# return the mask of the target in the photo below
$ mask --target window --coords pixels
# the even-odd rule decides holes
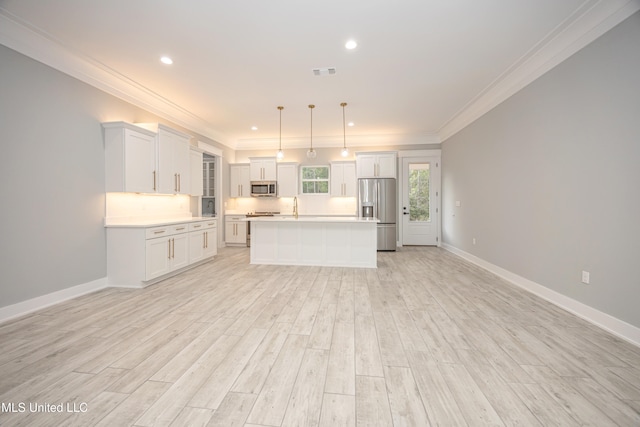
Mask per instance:
[[[430,182],[430,163],[409,164],[409,189],[410,221],[417,221],[430,222],[429,204]]]
[[[329,166],[301,166],[302,188],[302,194],[329,194]]]

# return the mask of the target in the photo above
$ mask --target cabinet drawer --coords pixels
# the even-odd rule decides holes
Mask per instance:
[[[206,221],[194,222],[189,224],[189,231],[196,231],[213,228],[217,226],[217,221],[215,220],[208,220],[210,221]]]
[[[146,239],[150,239],[173,235],[182,233],[186,233],[189,229],[188,224],[184,223],[181,223],[168,226],[164,226],[148,228],[146,230]]]

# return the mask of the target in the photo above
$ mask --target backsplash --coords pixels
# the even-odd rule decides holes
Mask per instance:
[[[357,206],[357,199],[353,197],[333,197],[321,195],[307,196],[298,196],[298,211],[300,215],[341,215],[350,216],[356,214]],[[286,198],[237,198],[228,200],[225,209],[241,213],[260,211],[280,212],[282,214],[293,214],[293,198]]]
[[[120,218],[162,218],[185,217],[191,217],[190,195],[157,195],[130,193],[106,193],[106,209],[105,216],[107,219]]]

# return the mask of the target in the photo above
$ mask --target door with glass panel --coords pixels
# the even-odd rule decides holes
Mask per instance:
[[[440,175],[440,160],[436,157],[412,157],[402,159],[402,245],[439,245],[439,213]]]

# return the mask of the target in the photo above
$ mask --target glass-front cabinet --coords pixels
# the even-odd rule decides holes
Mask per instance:
[[[203,157],[203,175],[202,173],[203,185],[202,210],[203,216],[215,216],[215,199],[216,195],[215,188],[215,157],[205,154]]]

